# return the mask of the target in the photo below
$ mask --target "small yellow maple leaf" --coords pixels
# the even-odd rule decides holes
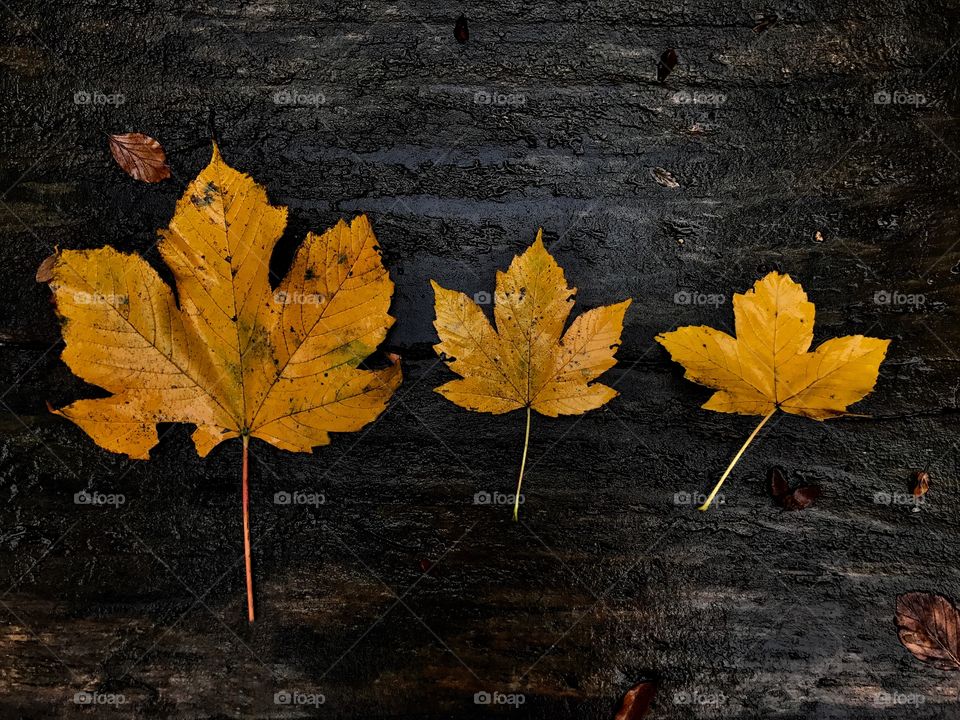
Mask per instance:
[[[579,414],[602,406],[618,394],[611,387],[591,381],[615,365],[614,355],[620,343],[624,314],[631,301],[595,308],[578,316],[564,334],[564,327],[573,306],[576,289],[568,286],[562,269],[543,246],[541,229],[533,245],[513,260],[507,272],[497,272],[493,307],[496,330],[476,302],[460,292],[448,290],[433,281],[436,317],[434,324],[440,340],[434,349],[448,360],[449,368],[462,377],[440,386],[437,391],[459,406],[475,411],[499,414],[527,408],[524,450],[513,513],[516,520],[529,439],[531,409],[551,417]]]
[[[685,378],[717,390],[702,407],[719,412],[764,416],[700,509],[706,510],[734,465],[763,426],[778,409],[820,421],[846,415],[847,407],[863,398],[873,389],[890,341],[858,335],[831,339],[809,352],[813,339],[815,308],[801,287],[787,275],[771,272],[746,293],[733,295],[736,338],[708,326],[689,326],[656,336],[656,340],[667,349],[674,360],[685,367]]]
[[[273,290],[269,277],[269,258],[286,225],[286,209],[269,205],[265,190],[246,175],[226,165],[215,145],[211,162],[189,186],[177,205],[170,227],[160,231],[159,251],[176,280],[177,296],[142,257],[110,248],[57,252],[48,276],[66,343],[62,358],[77,376],[112,393],[108,398],[79,400],[54,412],[76,422],[100,447],[144,460],[158,440],[156,423],[189,423],[197,426],[192,438],[201,457],[221,442],[241,435],[243,442],[243,484],[245,539],[248,543],[246,458],[249,437],[256,437],[285,450],[305,452],[329,442],[329,432],[354,432],[376,418],[401,380],[399,361],[380,371],[357,367],[383,340],[394,319],[388,314],[393,288],[368,219],[363,215],[320,234],[308,233],[286,277]]]

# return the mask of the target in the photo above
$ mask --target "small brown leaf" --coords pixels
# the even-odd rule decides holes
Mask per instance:
[[[776,499],[780,500],[784,497],[789,494],[790,490],[789,485],[785,478],[783,468],[779,466],[774,466],[770,468],[767,476],[771,491],[772,496]]]
[[[433,577],[437,577],[439,574],[439,569],[434,562],[425,558],[421,558],[418,563],[421,573]]]
[[[784,498],[782,503],[784,508],[788,510],[801,510],[810,507],[822,493],[821,489],[815,485],[811,485],[798,488]]]
[[[791,490],[785,477],[783,468],[779,466],[772,466],[768,472],[767,478],[771,493],[776,502],[786,510],[801,510],[810,507],[822,493],[821,488],[815,485],[807,485]]]
[[[757,24],[753,29],[753,33],[761,34],[773,27],[780,19],[776,14],[771,14],[760,17]]]
[[[657,691],[657,682],[653,680],[646,680],[640,682],[627,691],[614,720],[639,720],[647,714]]]
[[[57,253],[54,253],[43,260],[37,269],[35,278],[38,283],[47,283],[51,281],[53,277],[52,271],[57,259]]]
[[[467,18],[462,15],[456,20],[454,34],[455,38],[459,44],[466,44],[469,39],[469,30]]]
[[[679,183],[670,172],[663,168],[659,167],[656,167],[651,170],[651,175],[656,182],[662,186],[675,189],[680,187]]]
[[[956,671],[960,670],[960,614],[951,601],[942,595],[923,592],[913,592],[898,596],[896,606],[896,620],[900,642],[919,660],[940,670]]]
[[[928,472],[922,470],[920,471],[916,471],[913,475],[912,492],[915,497],[922,497],[929,491],[929,482],[930,478]]]
[[[170,177],[170,170],[166,162],[165,152],[159,142],[153,138],[140,133],[128,133],[109,136],[111,153],[118,164],[122,169],[135,179],[150,183],[154,183]]]
[[[663,52],[660,57],[657,64],[657,78],[658,82],[663,82],[672,71],[678,62],[678,56],[675,49],[671,48]]]

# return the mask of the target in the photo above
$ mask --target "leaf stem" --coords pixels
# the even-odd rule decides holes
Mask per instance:
[[[515,498],[515,502],[513,512],[513,520],[518,522],[518,514],[520,498],[520,493],[526,462],[530,435],[531,415],[531,408],[528,404],[526,416],[526,425],[524,447],[521,465]]]
[[[248,448],[249,436],[244,434],[242,438],[243,442],[242,469],[242,504],[246,582],[248,618],[248,622],[254,622],[253,582],[248,507],[249,502],[248,479]]]
[[[713,489],[710,494],[702,505],[697,508],[701,511],[706,511],[736,464],[749,446],[767,422],[775,413],[778,408],[774,407],[761,421],[748,438],[729,464],[719,481]]]

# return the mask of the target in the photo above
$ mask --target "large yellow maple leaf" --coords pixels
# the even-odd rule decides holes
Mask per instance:
[[[306,452],[329,441],[329,432],[354,432],[376,418],[402,379],[398,360],[382,371],[357,367],[383,340],[394,319],[388,314],[393,288],[368,219],[363,215],[320,234],[309,233],[297,253],[290,271],[274,290],[269,277],[269,258],[286,225],[287,209],[269,205],[265,190],[248,176],[226,165],[215,145],[211,162],[189,186],[177,205],[170,227],[160,231],[159,251],[176,281],[177,297],[151,266],[139,255],[122,253],[112,248],[57,252],[48,279],[62,323],[63,361],[81,378],[112,393],[108,398],[79,400],[55,411],[80,426],[100,447],[143,460],[158,441],[157,422],[189,423],[197,426],[192,438],[201,457],[225,439],[242,437],[244,452],[244,518],[246,523],[246,462],[248,438],[255,437],[286,450]]]
[[[580,414],[602,406],[618,394],[615,390],[594,380],[617,363],[613,356],[620,343],[624,314],[631,300],[590,310],[577,317],[564,334],[564,328],[572,308],[576,289],[568,287],[563,271],[543,245],[541,230],[532,246],[513,260],[507,272],[496,272],[496,291],[493,297],[495,330],[478,304],[463,293],[446,289],[432,281],[435,294],[436,328],[440,341],[434,349],[448,360],[449,367],[462,378],[444,384],[436,390],[457,405],[471,410],[499,414],[526,408],[526,428],[523,458],[514,506],[516,520],[529,439],[531,409],[548,416]]]
[[[890,341],[857,335],[828,340],[809,353],[813,338],[815,308],[801,287],[787,275],[771,272],[745,294],[735,294],[733,299],[736,338],[708,326],[688,326],[655,337],[686,370],[685,378],[717,390],[702,408],[722,412],[764,416],[701,508],[707,508],[736,462],[763,426],[778,409],[820,421],[848,414],[847,407],[863,398],[873,389]]]

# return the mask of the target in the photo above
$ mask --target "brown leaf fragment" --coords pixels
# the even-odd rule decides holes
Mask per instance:
[[[928,472],[922,470],[914,472],[912,480],[912,492],[915,497],[923,497],[928,491],[930,478]]]
[[[771,492],[771,494],[775,499],[780,500],[790,492],[789,486],[785,478],[783,468],[779,466],[772,466],[768,472],[767,477]]]
[[[960,671],[960,614],[954,604],[947,598],[938,594],[922,592],[911,592],[896,597],[896,622],[900,641],[919,661],[941,670]]]
[[[439,574],[439,567],[432,561],[425,558],[421,558],[418,563],[421,573],[433,577],[437,577]]]
[[[166,162],[165,152],[159,142],[152,137],[139,133],[109,135],[111,153],[118,164],[125,172],[135,179],[150,183],[154,183],[170,177],[170,169]]]
[[[678,56],[675,49],[671,48],[662,53],[657,64],[657,81],[662,83],[678,63]]]
[[[813,485],[799,487],[784,498],[782,502],[784,508],[788,510],[801,510],[810,507],[820,496],[822,492],[819,486]]]
[[[454,36],[458,43],[462,45],[467,43],[469,39],[469,28],[467,19],[464,15],[460,15],[456,21],[454,31]]]
[[[56,252],[44,259],[38,267],[35,278],[38,283],[47,283],[51,281],[53,277],[53,269],[57,259],[57,254]]]
[[[815,485],[805,485],[792,490],[785,476],[783,468],[779,466],[772,466],[768,472],[767,478],[772,497],[782,507],[787,510],[801,510],[810,507],[822,493],[821,488]]]
[[[646,680],[640,682],[627,691],[614,720],[639,720],[647,715],[657,691],[657,682],[653,680]]]
[[[654,167],[650,172],[651,175],[656,182],[662,186],[675,189],[680,187],[679,183],[669,171],[661,167]]]
[[[762,34],[774,26],[780,19],[778,15],[774,14],[768,14],[760,17],[753,29],[753,33]]]

